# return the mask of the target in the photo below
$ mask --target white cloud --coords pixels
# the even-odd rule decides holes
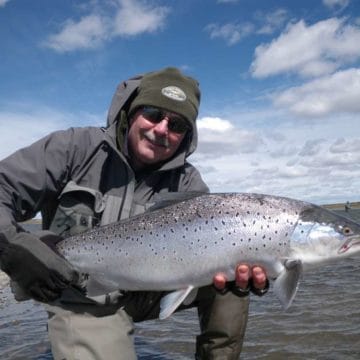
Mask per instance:
[[[307,140],[303,146],[301,150],[298,154],[299,156],[306,157],[312,157],[318,154],[321,150],[321,146],[324,141],[323,139],[313,139],[311,140]]]
[[[213,24],[209,24],[204,29],[210,33],[210,38],[213,39],[219,38],[224,40],[229,46],[233,45],[237,43],[250,34],[254,31],[254,25],[250,23],[237,24],[235,23],[228,23],[223,25]]]
[[[257,13],[257,18],[263,22],[262,26],[256,31],[259,34],[272,34],[272,33],[283,25],[288,16],[288,14],[286,10],[281,8],[269,13],[265,14],[262,12]]]
[[[360,69],[349,69],[308,82],[300,86],[288,89],[274,96],[273,99],[276,106],[282,107],[299,116],[312,117],[332,115],[339,113],[360,113]]]
[[[45,136],[54,131],[68,128],[77,123],[79,119],[82,119],[82,125],[104,125],[105,121],[96,116],[89,114],[73,114],[65,113],[44,107],[35,108],[25,105],[17,104],[14,108],[21,109],[17,111],[0,111],[0,159],[2,159],[18,149],[29,145],[35,141]]]
[[[166,7],[152,7],[143,1],[137,0],[119,0],[116,4],[116,10],[110,9],[108,12],[103,9],[101,14],[94,13],[82,17],[79,21],[68,20],[63,24],[62,28],[58,33],[50,35],[42,44],[58,52],[66,52],[81,49],[92,49],[101,46],[103,43],[116,37],[134,36],[148,32],[153,32],[160,29],[164,26],[166,16],[170,9]]]
[[[132,36],[147,32],[153,32],[163,27],[166,16],[169,12],[169,8],[165,7],[152,7],[138,1],[130,0],[122,0],[121,2],[122,6],[118,11],[115,18],[114,27],[114,35],[127,36]]]
[[[211,154],[222,157],[226,154],[243,153],[251,153],[256,151],[262,143],[261,137],[257,134],[251,131],[235,128],[231,122],[217,117],[205,117],[198,120],[197,124],[201,141],[198,148],[197,153],[198,156],[207,157]]]
[[[345,153],[349,151],[357,153],[360,153],[360,139],[348,139],[340,138],[335,141],[333,145],[331,145],[330,150],[331,153]]]
[[[257,115],[252,111],[241,113],[241,122],[225,120],[218,117],[216,121],[220,124],[224,121],[229,122],[231,126],[228,131],[219,131],[217,126],[206,128],[203,124],[199,128],[199,148],[191,157],[190,161],[199,168],[205,180],[209,185],[212,192],[222,191],[255,192],[287,196],[317,203],[344,202],[348,200],[357,202],[360,185],[360,129],[357,118],[343,115],[318,121],[308,120],[304,121],[292,119],[286,113],[281,117],[278,112],[268,109],[267,118],[272,118],[276,114],[278,121],[267,126],[268,121],[264,121],[264,126],[257,125],[252,129],[254,117],[263,117],[264,113],[259,111]],[[239,119],[239,115],[235,113],[227,119]],[[199,122],[211,123],[206,117]]]
[[[10,0],[0,0],[0,7],[4,7]]]
[[[305,76],[319,76],[331,73],[341,66],[355,61],[360,58],[360,30],[359,26],[347,24],[343,19],[331,18],[309,26],[302,20],[294,24],[290,24],[288,27],[279,37],[268,44],[263,44],[258,46],[255,51],[255,57],[251,67],[251,72],[254,77],[261,78],[284,73],[295,73]]]
[[[197,121],[197,126],[199,130],[205,129],[223,132],[233,129],[233,126],[230,121],[221,119],[222,118],[216,117],[203,117]]]
[[[4,7],[6,4],[7,3],[11,0],[0,0],[0,7]]]
[[[255,15],[255,22],[233,23],[220,24],[214,23],[210,24],[205,27],[205,31],[209,33],[211,39],[222,39],[230,46],[235,45],[246,37],[252,34],[271,34],[279,28],[285,21],[287,17],[287,11],[283,9],[278,9],[270,13],[257,12]]]
[[[80,49],[89,49],[98,47],[109,35],[108,27],[105,19],[97,15],[90,15],[80,19],[77,23],[69,19],[65,24],[63,28],[58,34],[50,35],[44,45],[58,52],[65,52]]]

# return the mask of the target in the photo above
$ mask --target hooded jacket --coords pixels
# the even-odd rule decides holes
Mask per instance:
[[[26,148],[19,150],[0,162],[0,230],[14,222],[21,222],[32,218],[41,210],[43,221],[43,227],[63,236],[72,235],[86,230],[97,224],[103,225],[138,214],[143,212],[165,193],[172,192],[207,192],[208,188],[201,178],[199,173],[186,159],[197,147],[197,131],[195,126],[173,157],[158,168],[147,173],[135,174],[126,158],[126,138],[128,125],[126,115],[129,105],[136,95],[142,76],[137,76],[121,83],[117,88],[111,103],[105,128],[92,127],[76,128],[54,132]]]

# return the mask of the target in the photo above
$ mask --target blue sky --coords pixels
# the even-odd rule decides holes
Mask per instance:
[[[292,197],[319,203],[360,201],[360,2],[353,0],[274,1],[270,0],[101,0],[75,1],[21,0],[0,0],[0,159],[52,131],[73,126],[104,125],[109,104],[117,84],[132,75],[174,65],[199,80],[202,91],[202,102],[198,122],[200,140],[198,151],[189,158],[201,171],[212,191],[258,192]]]

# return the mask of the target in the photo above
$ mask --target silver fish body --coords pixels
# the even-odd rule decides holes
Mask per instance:
[[[168,300],[161,317],[168,317],[194,288],[211,284],[214,275],[220,272],[225,274],[229,280],[233,280],[235,267],[240,263],[263,266],[269,278],[275,279],[274,290],[285,308],[289,307],[295,295],[303,269],[319,266],[324,263],[360,252],[360,225],[313,204],[287,198],[257,194],[223,193],[221,194],[205,194],[116,223],[94,229],[83,234],[66,239],[57,244],[57,251],[61,254],[81,272],[87,274],[88,278],[87,290],[90,297],[99,295],[119,289],[135,291],[140,290],[174,290],[176,295]]]

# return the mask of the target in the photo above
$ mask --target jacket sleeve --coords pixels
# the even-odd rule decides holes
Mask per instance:
[[[73,146],[73,129],[65,131],[60,131],[53,133],[29,146],[19,150],[14,153],[0,162],[0,229],[8,226],[14,222],[24,221],[34,217],[46,202],[56,199],[67,179],[71,166],[71,155],[74,151]]]
[[[209,189],[205,182],[203,180],[201,176],[199,171],[192,165],[190,163],[186,163],[181,173],[179,181],[179,185],[178,190],[180,191],[201,192],[208,193]]]

